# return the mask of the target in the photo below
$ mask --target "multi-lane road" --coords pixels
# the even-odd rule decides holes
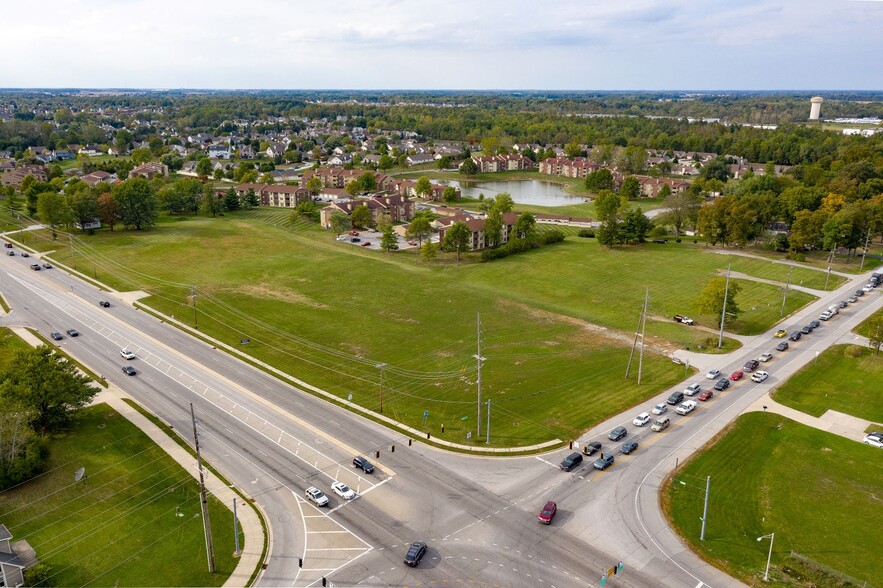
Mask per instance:
[[[871,294],[767,364],[771,379],[762,384],[740,382],[689,416],[673,418],[673,427],[661,434],[631,426],[634,415],[665,399],[667,393],[641,407],[608,420],[580,440],[603,439],[606,451],[618,451],[619,444],[606,441],[606,433],[620,423],[630,428],[627,439],[640,438],[639,451],[629,457],[618,455],[614,467],[597,473],[588,458],[580,469],[565,474],[557,466],[566,450],[535,457],[485,458],[450,454],[417,442],[409,447],[405,437],[321,400],[264,373],[61,270],[31,271],[29,259],[1,256],[0,289],[13,308],[2,324],[29,326],[45,334],[75,327],[82,335],[57,342],[64,350],[179,430],[188,430],[190,402],[196,407],[204,456],[263,508],[272,534],[267,566],[257,581],[260,585],[316,586],[324,576],[337,585],[424,585],[475,581],[498,586],[597,586],[602,574],[621,559],[625,567],[612,586],[727,586],[740,584],[685,550],[658,512],[657,487],[678,458],[685,459],[769,388],[815,357],[815,352],[835,342],[880,305],[879,292]],[[773,346],[771,337],[761,336],[735,354],[717,357],[721,365],[708,365],[728,373]],[[858,279],[801,312],[787,324],[803,324],[864,281]],[[425,539],[430,548],[421,566],[413,570],[401,564],[408,542]],[[537,511],[549,498],[558,502],[559,512],[551,526],[536,524]],[[381,452],[374,474],[367,475],[351,466],[353,455],[372,455]],[[305,488],[317,486],[332,498],[329,507],[318,509],[303,498]],[[342,479],[360,495],[349,503],[331,494],[330,483]],[[138,358],[128,362],[119,356],[122,346],[131,349]],[[139,374],[129,377],[120,370],[123,364],[133,364]],[[98,299],[111,299],[110,308],[98,308]]]

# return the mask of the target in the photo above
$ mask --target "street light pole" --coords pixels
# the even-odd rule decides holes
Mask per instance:
[[[784,312],[786,304],[787,295],[790,285],[791,274],[793,269],[792,265],[789,269],[787,280],[784,290],[783,295],[783,299],[781,307],[780,316],[784,316]],[[827,279],[826,281],[826,291],[827,289]]]
[[[482,380],[481,376],[482,364],[486,358],[481,355],[481,332],[480,313],[477,313],[477,353],[473,356],[477,361],[477,431],[476,435],[477,437],[481,435],[482,401],[481,403],[482,385]]]
[[[705,541],[705,536],[707,517],[707,513],[709,497],[710,487],[710,476],[707,476],[707,482],[705,496],[704,507],[702,519],[702,523],[700,539],[701,541]]]
[[[764,578],[765,582],[769,581],[769,571],[774,539],[774,533],[770,533],[772,534],[762,536],[757,538],[758,542],[769,537],[770,541],[770,546],[769,550],[768,559],[766,566]]]
[[[730,275],[730,266],[729,264],[726,276],[725,289],[725,294],[723,304],[721,319],[718,348],[721,348],[723,344],[723,336],[725,324],[726,310],[728,295],[728,291]]]

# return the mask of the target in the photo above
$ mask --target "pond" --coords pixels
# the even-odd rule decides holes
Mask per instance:
[[[581,203],[587,201],[585,197],[575,196],[567,193],[560,184],[538,180],[480,181],[480,182],[450,180],[452,181],[439,181],[439,183],[459,187],[463,196],[478,199],[480,194],[484,194],[485,198],[491,198],[502,192],[508,192],[516,203],[554,207]]]

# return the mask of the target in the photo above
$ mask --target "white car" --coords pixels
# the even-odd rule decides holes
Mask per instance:
[[[712,369],[706,374],[706,378],[709,379],[717,379],[720,374],[721,373],[719,369]]]
[[[762,362],[767,362],[771,360],[773,356],[771,353],[764,353],[760,355],[759,360]]]
[[[135,354],[131,351],[125,348],[120,350],[120,354],[124,359],[131,360],[136,358]]]
[[[661,403],[659,404],[658,404],[653,408],[651,412],[656,415],[660,415],[665,413],[666,411],[667,413],[667,406],[665,403]]]
[[[692,396],[701,392],[701,386],[699,383],[695,383],[688,386],[683,392],[687,396]]]
[[[322,491],[315,487],[309,487],[305,492],[307,499],[313,502],[318,506],[325,506],[329,503],[329,499]]]
[[[356,493],[344,483],[338,481],[331,484],[331,487],[333,492],[346,500],[351,500],[356,497]]]
[[[697,403],[692,400],[687,400],[677,407],[676,412],[681,415],[686,415],[690,413],[697,408]]]
[[[874,447],[883,448],[883,436],[879,433],[870,433],[863,438],[863,443],[870,445]]]
[[[769,376],[768,372],[762,371],[756,371],[751,377],[752,382],[760,383],[766,380]]]
[[[651,418],[649,413],[643,412],[636,417],[633,421],[634,425],[639,427],[644,425],[650,422]]]
[[[863,292],[867,293],[872,291],[874,287],[872,285],[868,284],[867,284],[861,288]]]

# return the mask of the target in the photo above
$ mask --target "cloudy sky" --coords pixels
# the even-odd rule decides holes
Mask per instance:
[[[0,87],[250,88],[469,89],[663,89],[883,89],[883,1],[865,0],[293,0],[43,0],[37,4],[16,1],[3,8],[0,19],[5,57],[0,62]]]

